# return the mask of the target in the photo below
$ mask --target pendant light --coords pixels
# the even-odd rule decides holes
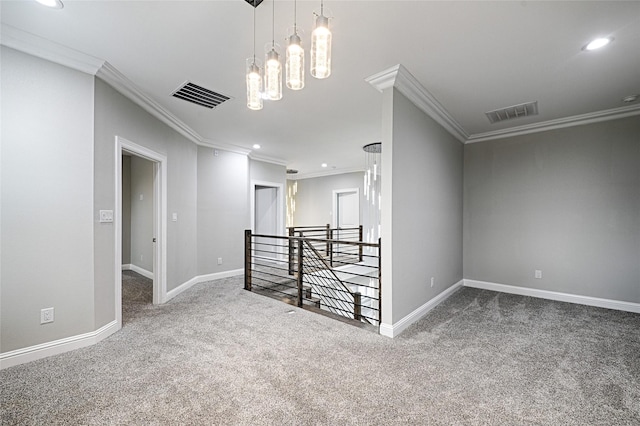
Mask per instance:
[[[263,108],[262,89],[262,75],[260,67],[255,55],[255,30],[256,26],[255,24],[256,20],[255,15],[255,0],[253,2],[254,9],[253,14],[253,57],[248,59],[247,60],[247,71],[246,75],[247,95],[247,105],[249,109],[256,110],[260,110]]]
[[[272,38],[271,49],[266,52],[264,82],[266,98],[270,100],[280,100],[282,97],[282,68],[278,52],[276,51],[275,36],[275,0],[272,0]]]
[[[294,22],[293,33],[290,37],[286,51],[286,84],[289,89],[296,90],[301,90],[304,86],[304,50],[302,46],[301,39],[297,32],[297,0],[294,0]]]
[[[312,33],[311,56],[311,68],[310,72],[312,76],[319,79],[323,79],[329,77],[331,73],[331,47],[332,35],[329,29],[329,18],[324,15],[323,4],[323,0],[321,0],[321,9],[320,14],[316,18],[314,29]]]

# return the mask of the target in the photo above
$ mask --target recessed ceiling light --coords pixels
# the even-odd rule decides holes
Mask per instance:
[[[259,149],[262,147],[258,144],[254,144],[253,147],[255,149]]]
[[[623,97],[622,100],[623,102],[627,103],[631,103],[636,101],[640,96],[639,94],[634,94],[636,95],[631,95]]]
[[[50,8],[61,9],[65,6],[64,5],[61,0],[35,0],[39,3]]]
[[[589,51],[598,49],[603,47],[611,43],[614,39],[610,37],[605,37],[607,38],[597,38],[593,40],[583,47],[583,50],[585,50]]]
[[[323,163],[322,162],[321,167],[326,168],[328,166],[327,163]]]

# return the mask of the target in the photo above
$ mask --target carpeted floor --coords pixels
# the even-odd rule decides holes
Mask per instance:
[[[569,425],[640,425],[640,315],[464,288],[394,340],[242,290],[242,277],[197,285],[164,305],[130,304],[123,329],[97,345],[0,371],[2,425],[68,424],[73,425],[171,424],[192,425],[234,424],[252,425],[347,424],[370,425],[410,424]]]

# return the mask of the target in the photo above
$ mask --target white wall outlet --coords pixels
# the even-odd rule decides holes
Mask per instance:
[[[435,282],[435,278],[433,277],[431,277],[431,287],[434,287]]]
[[[142,201],[143,201],[144,197],[144,195],[142,194],[139,195],[139,200]]]
[[[54,308],[52,307],[50,308],[41,309],[41,317],[40,319],[42,324],[54,322]]]
[[[220,265],[222,265],[223,261],[223,260],[220,256],[217,260],[217,264]]]
[[[143,256],[141,253],[140,258],[141,263],[143,260]]]
[[[219,152],[216,148],[214,151],[214,156],[217,157],[219,156]]]
[[[178,214],[174,212],[173,214],[172,212],[172,221],[175,222],[178,220]]]
[[[542,271],[540,270],[535,270],[534,274],[534,278],[537,279],[542,279]]]
[[[99,218],[99,222],[102,223],[112,223],[113,221],[113,210],[100,210],[99,214],[100,214]]]

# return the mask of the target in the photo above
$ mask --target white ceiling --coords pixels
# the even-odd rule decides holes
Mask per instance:
[[[282,101],[266,102],[262,111],[251,111],[246,107],[245,60],[252,55],[252,7],[243,0],[191,1],[66,1],[63,10],[48,9],[31,0],[1,2],[2,23],[109,62],[151,98],[212,144],[229,145],[250,149],[255,142],[263,146],[257,155],[277,159],[307,175],[322,171],[320,163],[325,162],[336,171],[363,167],[364,156],[361,146],[381,139],[381,94],[364,79],[400,63],[433,95],[472,140],[500,130],[612,110],[640,112],[640,101],[628,105],[620,101],[623,96],[640,93],[640,1],[513,1],[432,2],[428,1],[325,1],[325,8],[333,17],[333,73],[327,80],[316,80],[307,73],[305,89],[295,92],[286,89]],[[187,80],[234,98],[212,111],[169,96]],[[529,101],[538,101],[540,115],[491,125],[483,112]],[[264,45],[271,40],[272,0],[265,0],[257,9],[257,55],[264,57]],[[276,0],[275,38],[282,46],[293,21],[293,0]],[[298,23],[308,55],[313,10],[319,10],[320,0],[298,2]],[[596,36],[614,36],[614,42],[603,50],[587,52],[580,49]]]

